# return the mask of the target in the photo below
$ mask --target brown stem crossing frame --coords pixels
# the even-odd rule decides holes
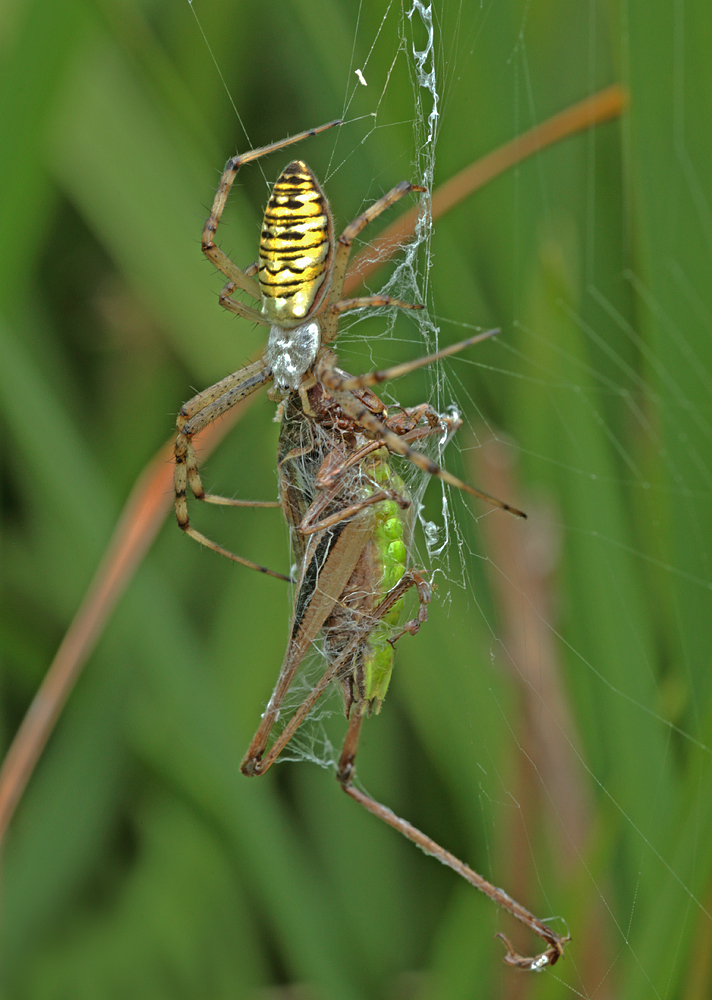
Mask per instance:
[[[66,702],[117,603],[154,540],[172,505],[173,437],[143,469],[125,505],[108,546],[87,593],[58,650],[10,746],[0,770],[0,848],[16,808]],[[491,152],[457,174],[433,193],[431,218],[438,219],[472,193],[514,165],[553,144],[586,129],[620,116],[627,106],[627,92],[616,83],[574,105]],[[412,209],[390,226],[354,261],[344,286],[347,294],[390,257],[414,231],[417,211]],[[236,406],[226,419],[207,428],[200,437],[203,454],[208,455],[229,432],[255,396]]]

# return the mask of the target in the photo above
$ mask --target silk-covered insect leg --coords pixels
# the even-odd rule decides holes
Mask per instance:
[[[222,175],[209,216],[204,226],[202,240],[202,250],[208,258],[230,281],[257,300],[262,300],[258,283],[232,262],[228,257],[214,242],[214,237],[232,185],[241,166],[263,156],[317,134],[325,130],[341,124],[341,120],[336,120],[324,125],[233,157],[228,160]],[[264,316],[252,310],[259,318],[255,320],[269,326]]]
[[[336,513],[329,516],[312,524],[310,518],[319,515],[320,511],[332,501],[336,492],[334,489],[325,495],[323,503],[320,507],[313,509],[309,517],[304,519],[298,528],[303,534],[307,535],[325,530],[353,517],[368,507],[390,500],[394,502],[403,509],[410,506],[411,501],[402,497],[396,490],[381,490],[358,502],[344,508]]]
[[[560,936],[502,890],[495,886],[411,824],[354,786],[354,765],[363,717],[360,713],[352,712],[338,767],[337,778],[346,794],[374,815],[398,831],[424,851],[450,868],[525,925],[547,943],[547,949],[536,957],[525,957],[516,953],[505,936],[499,933],[508,950],[504,962],[529,970],[537,971],[554,964],[564,953],[564,948],[570,937]]]
[[[329,307],[337,306],[342,294],[348,261],[353,241],[366,226],[409,192],[424,192],[426,188],[403,181],[397,185],[362,213],[346,228],[338,239],[335,251],[331,283],[331,291],[329,299]],[[328,308],[324,318],[324,328],[323,343],[329,343],[337,337],[339,309]]]
[[[249,775],[261,773],[261,761],[272,729],[299,665],[317,638],[322,627],[333,611],[335,605],[339,600],[371,536],[372,521],[367,511],[348,524],[335,536],[327,533],[309,540],[297,588],[291,634],[285,657],[278,678],[259,726],[241,764],[242,772]],[[315,585],[308,590],[304,583],[305,570],[311,565],[312,561],[316,561],[318,574]],[[270,751],[270,762],[274,759]]]
[[[277,502],[240,501],[205,493],[200,477],[192,439],[194,435],[248,396],[271,380],[271,372],[262,361],[258,361],[228,376],[213,386],[196,395],[182,407],[177,420],[178,433],[174,450],[175,458],[174,481],[176,518],[181,529],[199,543],[228,558],[257,571],[288,581],[288,577],[238,556],[213,542],[190,525],[187,504],[187,487],[197,499],[221,505],[242,506],[279,507]]]
[[[321,625],[314,631],[308,628],[307,644],[301,643],[299,661],[293,664],[288,683],[283,684],[281,675],[273,692],[264,718],[241,764],[241,770],[248,776],[260,776],[268,770],[308,716],[319,699],[339,673],[346,668],[356,648],[365,641],[369,633],[413,585],[418,588],[420,604],[418,616],[400,631],[416,632],[427,617],[427,604],[430,598],[430,589],[419,573],[409,570],[383,599],[373,613],[366,618],[336,659],[329,666],[293,715],[268,752],[264,753],[269,734],[278,714],[295,672],[309,645],[314,641]],[[324,610],[322,593],[315,595],[318,609],[313,621],[326,610],[322,623],[332,611],[334,602],[327,596],[326,601],[331,606]],[[265,725],[268,711],[270,724]],[[285,662],[290,658],[290,649]]]
[[[270,369],[260,360],[233,373],[195,396],[181,407],[177,421],[178,434],[175,445],[175,465],[176,510],[180,526],[184,528],[188,525],[187,510],[185,505],[186,485],[188,485],[196,498],[201,500],[207,498],[200,479],[192,443],[193,436],[259,388],[269,383],[272,377]]]

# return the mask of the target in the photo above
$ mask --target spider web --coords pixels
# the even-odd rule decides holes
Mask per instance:
[[[451,447],[471,480],[528,509],[528,525],[497,529],[497,519],[401,462],[397,466],[420,505],[423,530],[410,558],[438,577],[438,614],[472,614],[472,648],[488,645],[492,671],[510,678],[520,704],[507,738],[514,765],[503,775],[486,737],[480,738],[460,690],[438,691],[435,707],[471,740],[460,780],[472,784],[472,820],[484,830],[486,856],[495,855],[502,813],[508,809],[521,830],[510,836],[546,900],[547,869],[538,867],[537,845],[548,838],[558,845],[563,866],[597,910],[582,929],[580,909],[565,967],[547,972],[560,991],[586,997],[683,995],[691,923],[709,947],[707,803],[709,796],[708,690],[698,664],[705,648],[687,634],[693,608],[698,622],[708,615],[711,581],[706,511],[712,479],[708,456],[712,426],[699,401],[712,387],[708,361],[682,320],[669,312],[628,245],[616,254],[616,274],[602,273],[597,243],[606,238],[598,139],[587,137],[582,240],[559,203],[542,156],[528,172],[518,170],[480,217],[484,234],[496,228],[498,199],[515,227],[515,259],[476,263],[511,270],[509,313],[496,318],[505,331],[483,360],[463,356],[429,368],[426,398],[441,412],[454,402],[469,428]],[[414,1],[400,14],[396,4],[384,4],[381,23],[367,38],[357,17],[342,115],[362,127],[361,144],[395,121],[389,101],[397,73],[406,71],[411,86],[409,160],[400,173],[433,190],[439,129],[462,100],[458,80],[487,44],[494,4],[473,10]],[[474,283],[472,312],[458,316],[433,288],[438,266],[462,268],[434,244],[428,197],[424,197],[415,238],[404,246],[391,275],[379,292],[429,307],[403,318],[386,309],[343,321],[338,346],[344,367],[357,372],[438,350],[441,330],[449,343],[479,328],[471,322],[487,295]],[[527,2],[511,32],[511,46],[488,61],[511,98],[513,135],[545,118],[529,47],[534,5]],[[664,193],[681,184],[707,260],[712,246],[709,210],[685,131],[684,18],[675,5],[677,174]],[[341,708],[338,698],[323,700],[283,756],[333,767],[339,751],[328,717]],[[706,301],[679,248],[671,247],[666,275],[687,322],[708,333],[712,324]],[[681,922],[664,961],[656,958],[655,893],[658,883]],[[588,0],[588,93],[606,79],[596,49],[598,4]],[[473,684],[493,716],[508,723],[510,707],[499,683]],[[283,707],[287,717],[324,667],[317,649]],[[525,272],[532,214],[527,198],[535,200],[538,211],[539,274]],[[324,185],[350,167],[344,138],[336,136]],[[386,43],[395,52],[388,74],[379,82],[372,74],[373,52]],[[603,967],[587,968],[577,941],[588,935],[607,957]],[[589,838],[618,838],[618,852],[608,849],[609,868],[598,863]],[[525,501],[514,495],[519,476],[549,468]],[[675,803],[687,818],[676,839],[659,813]],[[398,651],[394,686],[418,656],[416,642]],[[382,396],[389,405],[421,401],[401,398],[400,385],[387,385]],[[386,189],[377,175],[356,211]],[[695,551],[675,543],[683,520]],[[408,704],[418,719],[423,696],[411,691]],[[489,412],[521,433],[501,434]],[[667,605],[669,620],[656,626],[649,619]],[[442,441],[435,460],[450,464]],[[653,754],[647,769],[639,745]],[[608,739],[619,755],[611,761],[606,745]],[[554,820],[541,820],[541,801]],[[624,125],[623,145],[633,142]]]
[[[408,176],[427,189],[419,202],[419,213],[413,237],[401,246],[392,273],[384,285],[370,291],[410,302],[427,303],[429,298],[430,246],[433,231],[430,200],[432,192],[439,121],[433,10],[416,0],[398,19],[399,41],[391,68],[393,72],[400,63],[408,72],[412,95],[413,154]],[[433,480],[409,462],[391,458],[419,521],[420,531],[409,544],[408,567],[425,569],[441,603],[447,604],[452,571],[451,540],[455,537],[463,545],[452,510],[449,491],[444,484]],[[407,314],[407,341],[394,309],[380,308],[341,320],[338,347],[348,352],[349,344],[366,347],[367,364],[357,363],[354,371],[376,369],[382,361],[382,343],[395,339],[407,352],[412,344],[417,345],[417,355],[437,352],[440,330],[428,308]],[[333,686],[320,700],[280,755],[279,762],[306,760],[332,770],[338,763],[340,747],[334,743],[325,721],[335,714],[344,714],[339,693]],[[425,399],[448,419],[451,427],[416,446],[437,464],[444,464],[444,451],[461,419],[442,365],[435,364],[426,369],[427,392]],[[325,668],[324,636],[314,642],[313,654],[306,657],[282,705],[275,736],[307,696]],[[352,108],[369,71],[369,60],[380,37],[379,32],[362,66],[353,71],[356,81],[346,96],[341,116],[348,123]],[[343,142],[337,141],[325,183],[346,164],[338,155]],[[396,385],[386,385],[381,397],[397,412],[400,405]],[[425,513],[424,497],[427,487],[439,495],[438,505],[428,504],[434,516]],[[462,587],[466,587],[466,571],[461,552],[456,561],[456,574]],[[389,73],[376,105],[381,110],[392,78]],[[363,140],[368,142],[369,134],[380,127],[378,110]],[[388,4],[382,23],[393,21],[394,5]]]

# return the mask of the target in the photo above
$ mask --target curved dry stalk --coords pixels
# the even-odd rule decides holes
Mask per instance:
[[[627,93],[621,85],[615,84],[570,107],[494,150],[462,170],[435,190],[432,197],[432,217],[435,221],[488,182],[532,155],[566,138],[586,129],[620,116],[627,106]],[[414,232],[419,210],[416,206],[402,215],[389,226],[357,256],[351,266],[349,276],[355,282],[361,282],[392,255]]]
[[[150,547],[172,505],[172,461],[173,439],[147,464],[131,492],[103,558],[88,591],[11,744],[0,771],[0,846],[18,803],[62,709],[104,627],[146,551]],[[432,216],[434,221],[492,179],[529,156],[569,136],[621,115],[628,99],[621,85],[614,85],[556,115],[465,168],[433,193]],[[414,231],[417,214],[416,208],[402,216],[355,258],[344,286],[345,294],[355,289],[365,277],[387,260]],[[234,409],[224,420],[207,428],[200,436],[201,450],[208,455],[230,431],[254,396]]]

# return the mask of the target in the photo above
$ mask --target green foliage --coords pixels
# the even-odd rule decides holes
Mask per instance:
[[[468,199],[435,225],[428,302],[448,343],[468,335],[459,325],[502,326],[502,336],[444,364],[466,422],[447,466],[487,491],[500,492],[533,515],[523,524],[455,497],[466,586],[444,585],[418,638],[400,640],[390,692],[379,717],[365,723],[358,772],[364,786],[543,917],[561,915],[573,937],[564,963],[525,984],[530,996],[707,997],[711,974],[712,764],[710,434],[712,263],[709,4],[457,2],[437,0],[440,132],[436,184],[512,137],[617,79],[631,89],[629,114],[539,154]],[[331,773],[306,763],[284,764],[257,782],[237,770],[276,675],[286,641],[289,601],[283,586],[198,549],[169,522],[127,592],[58,724],[9,832],[3,873],[2,995],[10,1000],[210,997],[459,998],[507,996],[522,974],[501,966],[500,928],[524,949],[537,947],[473,890],[341,796]],[[217,308],[220,277],[200,258],[199,235],[225,158],[247,144],[187,2],[172,0],[13,0],[0,11],[0,406],[3,418],[2,734],[7,746],[95,572],[123,503],[143,465],[170,434],[180,402],[254,356],[265,335]],[[410,40],[399,54],[401,6],[386,3],[196,0],[194,6],[254,146],[344,115],[347,126],[298,149],[324,180],[339,226],[400,179],[415,179]],[[262,395],[207,467],[206,484],[246,499],[275,494],[275,407]],[[287,534],[274,510],[195,511],[202,530],[251,560],[284,570]],[[254,260],[266,187],[257,164],[239,175],[220,235],[223,247],[242,265]],[[344,353],[349,369],[417,357],[417,343],[376,339],[359,355],[356,333],[377,329],[377,320],[350,333]],[[404,406],[423,401],[425,380],[418,372],[397,387]],[[278,155],[262,164],[268,181],[285,165]],[[506,462],[484,460],[494,437]]]

